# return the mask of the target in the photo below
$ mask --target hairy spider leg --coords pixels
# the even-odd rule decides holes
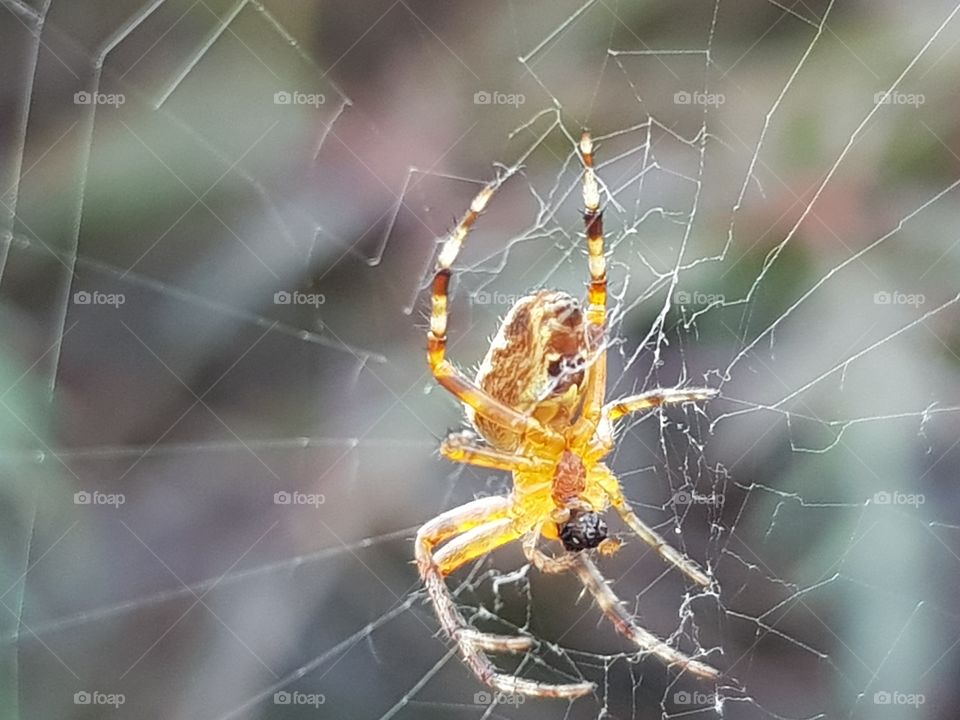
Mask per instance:
[[[579,148],[584,164],[583,181],[584,221],[588,247],[588,261],[590,276],[590,283],[588,293],[587,324],[588,344],[590,355],[581,414],[572,431],[575,449],[582,449],[594,435],[601,418],[601,412],[605,397],[607,372],[606,350],[603,345],[606,321],[607,285],[606,261],[604,251],[603,211],[600,207],[600,191],[594,168],[593,143],[589,132],[584,131],[580,139]]]
[[[604,406],[601,415],[601,420],[597,429],[597,436],[588,455],[590,459],[596,460],[608,454],[614,448],[613,423],[631,414],[657,407],[710,400],[719,394],[716,389],[692,387],[690,388],[657,388],[635,395],[626,397],[610,403]]]
[[[441,442],[440,454],[454,462],[476,466],[513,472],[524,472],[541,473],[552,472],[554,463],[544,459],[520,455],[478,443],[469,436],[459,432],[452,432]]]
[[[499,186],[497,181],[486,185],[472,200],[470,208],[444,242],[437,260],[432,288],[432,308],[428,333],[428,363],[437,382],[477,413],[542,448],[548,453],[559,456],[564,446],[564,440],[559,434],[545,427],[533,417],[521,413],[490,396],[450,363],[446,358],[448,299],[451,268],[470,230]]]
[[[656,657],[670,667],[678,667],[700,677],[711,680],[717,680],[721,673],[715,668],[707,664],[691,658],[646,630],[636,625],[631,616],[592,560],[585,553],[578,553],[575,557],[574,569],[582,584],[590,591],[604,615],[610,620],[616,629],[635,643],[638,647]]]
[[[672,546],[652,528],[645,524],[634,512],[624,495],[619,481],[613,473],[602,464],[596,464],[592,470],[587,483],[597,483],[609,499],[611,504],[626,524],[640,539],[651,547],[663,560],[677,568],[698,585],[708,588],[711,584],[711,577],[694,562]]]
[[[619,632],[631,640],[640,648],[661,660],[669,667],[680,667],[700,677],[715,680],[720,676],[720,672],[711,666],[690,658],[651,633],[638,626],[610,587],[607,580],[586,553],[568,553],[558,557],[548,556],[537,547],[539,533],[533,532],[523,537],[523,550],[529,561],[542,572],[548,573],[575,572],[581,583],[593,596],[601,611]]]
[[[416,540],[416,558],[419,570],[443,629],[457,644],[465,663],[480,681],[499,691],[543,697],[573,699],[592,692],[596,686],[589,682],[558,684],[541,683],[498,672],[484,652],[525,652],[536,644],[532,638],[504,636],[478,632],[470,627],[457,609],[455,601],[443,578],[466,562],[520,537],[509,514],[512,504],[509,497],[490,497],[476,500],[442,514],[425,524],[418,532]],[[433,551],[437,544],[449,540],[435,555]]]
[[[612,421],[616,421],[627,415],[651,408],[657,407],[668,404],[680,404],[690,402],[706,401],[719,395],[716,389],[691,387],[693,388],[671,388],[667,389],[659,388],[636,395],[623,398],[604,407],[604,414]]]

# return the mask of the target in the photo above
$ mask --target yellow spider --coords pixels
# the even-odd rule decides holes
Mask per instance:
[[[532,637],[492,635],[472,629],[459,611],[444,578],[466,563],[518,539],[529,561],[543,572],[574,571],[615,627],[643,650],[667,664],[714,682],[721,676],[716,668],[690,657],[635,624],[586,551],[596,548],[605,553],[615,551],[619,543],[609,538],[601,513],[612,507],[642,540],[699,586],[709,587],[712,578],[645,524],[632,511],[614,474],[601,461],[614,447],[613,423],[628,414],[663,405],[707,400],[718,393],[710,388],[660,388],[605,404],[606,367],[605,332],[607,284],[600,193],[593,165],[593,143],[587,131],[578,142],[583,164],[583,192],[590,278],[586,313],[577,300],[564,292],[543,290],[520,299],[507,313],[473,383],[445,358],[448,293],[452,266],[471,228],[500,184],[497,180],[485,186],[473,200],[469,210],[447,238],[438,257],[432,288],[432,309],[428,339],[428,363],[437,381],[464,404],[468,419],[486,442],[482,445],[467,434],[452,434],[442,444],[441,453],[452,461],[512,472],[513,490],[508,496],[479,498],[428,521],[417,533],[415,551],[419,571],[444,632],[456,643],[466,665],[484,683],[499,691],[542,697],[575,698],[594,691],[593,682],[549,684],[498,672],[486,653],[529,651],[535,643]],[[567,553],[551,557],[536,547],[540,537],[561,542]]]

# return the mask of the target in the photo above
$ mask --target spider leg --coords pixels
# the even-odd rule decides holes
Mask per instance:
[[[537,545],[540,535],[540,525],[535,530],[524,536],[522,545],[525,556],[541,572],[552,574],[556,574],[572,570],[576,561],[575,555],[568,553],[559,557],[550,556],[541,551]]]
[[[591,593],[602,611],[619,631],[643,650],[653,655],[670,667],[678,667],[704,679],[717,680],[720,676],[720,671],[705,663],[691,658],[651,633],[635,624],[630,614],[610,587],[598,568],[586,554],[581,552],[574,555],[575,561],[574,568],[580,581]]]
[[[698,676],[715,680],[719,675],[719,671],[708,665],[690,658],[634,623],[631,617],[590,558],[584,553],[569,553],[559,557],[548,556],[537,547],[538,533],[527,533],[523,541],[524,553],[533,565],[543,572],[552,573],[574,571],[582,583],[592,594],[603,612],[620,632],[632,640],[637,646],[661,659],[669,666],[678,665]]]
[[[720,393],[716,389],[692,387],[693,388],[657,388],[604,405],[601,415],[601,421],[597,426],[596,451],[590,455],[598,459],[612,450],[614,444],[612,423],[630,414],[661,406],[703,401],[716,397]]]
[[[611,504],[623,520],[637,536],[647,544],[665,561],[675,566],[697,584],[707,588],[711,585],[711,577],[694,562],[672,546],[652,528],[647,525],[635,514],[624,496],[618,480],[612,473],[607,472],[600,479],[601,486],[610,499]]]
[[[497,548],[520,537],[520,533],[516,531],[513,517],[496,518],[456,536],[433,553],[433,562],[445,577],[466,563],[491,552]]]
[[[585,168],[583,177],[584,221],[588,244],[588,253],[591,281],[588,297],[588,319],[591,324],[602,328],[606,320],[607,283],[602,212],[600,208],[600,192],[594,169],[593,145],[590,133],[584,130],[579,145]]]
[[[555,451],[558,456],[564,448],[564,440],[559,434],[545,427],[533,417],[523,414],[490,396],[449,362],[446,357],[448,306],[448,295],[452,266],[470,230],[499,186],[499,180],[485,185],[472,201],[469,209],[445,241],[437,259],[432,287],[432,305],[428,338],[428,363],[437,382],[477,413],[498,425]]]
[[[440,449],[441,454],[452,461],[476,466],[513,472],[519,471],[536,472],[551,468],[553,463],[533,457],[526,457],[477,443],[469,434],[455,432],[449,434],[442,443]]]
[[[583,188],[585,233],[587,237],[590,278],[587,315],[588,323],[588,345],[592,355],[583,392],[584,398],[581,414],[573,429],[573,436],[577,444],[582,445],[592,437],[601,419],[601,412],[605,397],[607,368],[606,363],[606,351],[603,345],[606,319],[607,281],[602,210],[600,206],[600,190],[594,169],[593,144],[589,132],[583,131],[579,146],[584,165]]]
[[[479,632],[470,627],[456,606],[456,602],[443,578],[464,563],[520,537],[509,514],[512,505],[510,497],[490,497],[477,500],[442,514],[424,525],[417,534],[415,550],[418,567],[443,630],[457,644],[465,663],[480,681],[501,692],[534,696],[571,699],[593,692],[593,683],[550,684],[537,682],[498,672],[484,652],[525,652],[535,644],[532,638],[503,636]],[[449,538],[454,538],[434,554],[435,545]]]
[[[664,405],[703,401],[711,399],[718,395],[718,390],[709,388],[657,388],[637,395],[630,396],[604,406],[603,413],[612,422],[617,420],[629,414]]]

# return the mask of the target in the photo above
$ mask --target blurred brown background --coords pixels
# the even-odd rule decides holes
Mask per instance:
[[[2,0],[0,107],[0,707],[3,718],[627,718],[704,717],[955,718],[960,654],[958,468],[960,238],[958,234],[960,5],[941,1],[733,2],[294,2],[290,0]],[[463,422],[459,407],[433,384],[424,364],[426,284],[436,244],[484,181],[519,163],[458,260],[451,332],[453,359],[473,369],[511,301],[535,287],[582,292],[586,274],[574,140],[585,126],[600,138],[613,298],[610,395],[683,382],[720,386],[723,396],[702,409],[676,409],[626,423],[611,461],[641,515],[716,574],[720,593],[697,595],[632,539],[603,569],[645,626],[690,651],[701,649],[743,687],[707,688],[635,655],[569,579],[520,574],[522,554],[510,547],[450,579],[466,612],[486,607],[478,626],[532,632],[547,641],[538,657],[498,658],[500,666],[552,681],[583,676],[600,684],[596,697],[484,705],[479,684],[448,651],[410,562],[415,528],[442,510],[510,486],[503,474],[453,466],[435,454],[440,437]]]

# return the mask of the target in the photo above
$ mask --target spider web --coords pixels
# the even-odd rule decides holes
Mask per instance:
[[[0,471],[4,528],[0,624],[3,717],[331,718],[916,718],[954,717],[960,622],[957,611],[958,301],[956,92],[960,5],[953,3],[757,2],[673,3],[492,3],[455,9],[399,0],[351,8],[273,0],[145,0],[81,4],[53,0],[2,0],[0,30],[6,63],[0,168]],[[504,670],[551,682],[592,680],[597,693],[572,703],[486,694],[441,636],[410,560],[415,529],[438,513],[479,496],[508,492],[507,476],[442,462],[435,449],[446,428],[462,425],[460,410],[429,378],[423,356],[427,288],[437,241],[494,173],[506,180],[457,261],[450,334],[452,359],[473,368],[511,302],[537,286],[581,292],[587,275],[575,141],[584,126],[595,133],[604,192],[611,293],[609,397],[678,384],[717,386],[723,395],[703,407],[676,408],[623,421],[611,461],[639,515],[716,576],[716,589],[698,592],[613,521],[624,548],[599,565],[640,625],[728,673],[718,689],[664,668],[619,637],[572,577],[539,576],[511,546],[458,572],[449,582],[462,610],[478,628],[537,636],[535,652],[494,659]]]

